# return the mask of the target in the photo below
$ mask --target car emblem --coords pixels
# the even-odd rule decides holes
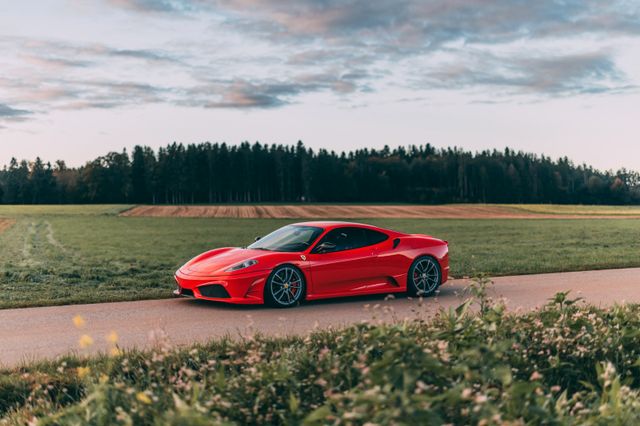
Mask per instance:
[[[302,255],[300,256],[303,261],[306,261],[306,256],[304,255]]]

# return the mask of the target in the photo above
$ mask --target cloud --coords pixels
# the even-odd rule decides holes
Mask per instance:
[[[29,55],[25,57],[26,61],[35,65],[48,68],[63,68],[72,67],[85,68],[90,66],[93,64],[91,61],[83,60],[77,60],[69,58],[42,56]]]
[[[125,106],[151,104],[164,102],[170,103],[174,89],[161,86],[133,81],[123,81],[99,78],[66,78],[50,77],[44,80],[40,79],[36,76],[32,76],[31,79],[0,79],[0,89],[11,95],[11,99],[22,104],[31,106],[31,111],[17,110],[16,116],[59,110],[102,109],[111,109]],[[7,108],[4,115],[9,116]]]
[[[1,124],[4,122],[18,122],[27,120],[32,114],[32,111],[27,110],[23,109],[14,108],[6,104],[0,103],[0,129],[4,129],[7,127]]]
[[[626,78],[617,68],[609,52],[600,51],[562,55],[539,55],[527,56],[522,54],[500,55],[485,50],[471,51],[464,54],[456,53],[452,61],[426,68],[424,77],[415,86],[457,90],[482,87],[502,89],[506,94],[529,94],[549,96],[556,95],[562,96],[610,92],[622,92],[635,89],[632,85],[626,84]]]
[[[173,0],[109,0],[113,5],[130,9],[143,12],[182,12],[192,10],[191,3],[195,3],[197,2]]]
[[[337,75],[329,73],[325,74],[301,74],[294,76],[287,80],[277,80],[269,79],[255,82],[239,79],[228,81],[222,80],[209,82],[209,84],[192,88],[181,95],[182,99],[178,103],[182,105],[195,106],[201,106],[207,108],[233,108],[237,109],[274,108],[289,104],[297,97],[306,94],[322,92],[330,92],[340,95],[367,90],[367,85],[360,82],[368,77],[365,73],[359,74],[355,73],[351,74]]]
[[[160,62],[180,64],[182,60],[181,55],[163,49],[135,48],[130,47],[120,48],[98,43],[85,43],[79,42],[75,43],[66,41],[37,39],[21,37],[0,37],[0,48],[6,51],[15,50],[21,58],[31,63],[45,67],[62,68],[85,68],[93,66],[102,66],[107,61],[111,61],[115,59],[128,60],[135,60],[145,62]]]
[[[18,118],[23,117],[32,113],[31,111],[13,108],[5,104],[0,104],[0,118]]]
[[[94,108],[109,109],[130,105],[139,105],[164,102],[171,102],[170,94],[173,88],[147,82],[150,70],[157,66],[164,70],[179,69],[183,67],[180,56],[161,49],[119,48],[103,44],[73,43],[64,41],[33,39],[21,37],[0,37],[0,48],[7,52],[15,52],[13,67],[6,75],[11,77],[0,77],[0,97],[11,102],[29,106],[30,110],[40,113],[57,110],[73,110]]]
[[[116,49],[104,48],[104,53],[113,57],[117,57],[139,59],[148,61],[169,62],[177,63],[181,61],[178,58],[166,52],[144,49]]]
[[[287,50],[286,64],[291,67],[303,67],[327,70],[338,68],[346,74],[365,70],[370,81],[385,79],[385,68],[396,68],[400,64],[416,57],[430,63],[433,56],[443,52],[457,56],[451,65],[435,67],[427,64],[427,77],[418,78],[422,70],[415,70],[417,75],[405,76],[405,80],[423,82],[422,91],[434,88],[456,90],[461,88],[493,86],[511,88],[510,92],[571,95],[608,92],[617,94],[627,83],[612,54],[601,51],[587,52],[580,48],[586,37],[640,36],[640,5],[624,0],[614,0],[606,3],[596,0],[543,0],[537,1],[489,0],[479,3],[474,0],[398,0],[394,1],[378,0],[177,0],[173,1],[127,0],[116,3],[138,11],[174,13],[195,17],[212,14],[226,17],[229,30],[270,42]],[[284,104],[281,96],[271,97],[267,91],[260,96],[249,96],[230,88],[227,97],[241,101],[222,102],[223,106],[263,105],[270,107]],[[539,48],[536,53],[527,57],[519,53],[495,53],[491,50],[519,42]],[[344,78],[334,84],[332,90],[339,94],[356,89]],[[560,55],[555,49],[555,40],[569,40],[579,47],[566,49]],[[483,47],[488,56],[473,56]]]
[[[0,77],[0,98],[9,105],[20,105],[24,113],[15,117],[30,117],[32,111],[76,110],[90,108],[106,109],[160,103],[198,108],[261,109],[275,108],[309,99],[311,94],[332,94],[338,102],[361,105],[368,100],[359,94],[412,90],[411,98],[425,99],[432,90],[472,92],[471,103],[501,94],[504,98],[570,96],[626,93],[637,88],[619,65],[613,43],[640,36],[640,4],[626,1],[568,0],[515,1],[511,0],[393,0],[103,0],[111,7],[144,21],[146,37],[112,38],[112,43],[0,36],[0,48],[6,53],[1,63],[6,76],[19,76],[12,80]],[[193,25],[182,19],[176,24],[175,16],[193,20]],[[403,98],[392,92],[386,99]]]
[[[126,106],[150,104],[154,103],[169,102],[170,89],[143,83],[100,80],[71,81],[61,80],[56,83],[59,87],[68,89],[57,91],[58,97],[51,100],[56,102],[58,108],[66,110],[97,109],[111,109]]]
[[[232,108],[237,109],[260,108],[273,108],[289,103],[282,98],[299,92],[293,87],[286,90],[278,90],[275,88],[267,86],[258,86],[251,84],[235,84],[222,93],[221,100],[217,101],[207,101],[201,105],[207,108]]]
[[[520,39],[544,37],[572,36],[597,33],[638,35],[640,31],[640,5],[624,0],[615,0],[604,3],[598,0],[544,0],[532,1],[490,0],[479,2],[471,0],[278,0],[109,0],[114,5],[138,11],[188,14],[194,12],[224,15],[245,31],[257,31],[275,38],[300,42],[301,37],[348,41],[352,45],[378,45],[392,50],[408,48],[427,49],[439,46],[447,42],[461,40],[467,42],[498,43]]]

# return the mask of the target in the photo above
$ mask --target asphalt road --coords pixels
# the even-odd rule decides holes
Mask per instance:
[[[315,328],[338,327],[363,321],[392,321],[432,315],[440,307],[455,307],[462,302],[461,292],[468,283],[462,279],[445,284],[436,298],[425,299],[422,303],[402,296],[388,301],[382,296],[363,297],[311,302],[295,308],[283,310],[262,307],[232,306],[186,299],[175,299],[4,310],[0,310],[0,364],[9,367],[31,360],[49,359],[68,353],[88,354],[109,350],[107,335],[114,331],[118,334],[118,345],[123,348],[146,348],[159,344],[181,345],[227,335],[234,337],[246,336],[256,332],[268,335],[287,335],[308,333]],[[494,279],[490,292],[491,297],[504,297],[510,310],[528,310],[542,305],[557,292],[571,290],[573,297],[581,296],[589,303],[602,306],[625,302],[640,303],[640,268],[504,277]],[[83,334],[90,335],[95,343],[81,350],[78,341]],[[72,321],[78,314],[86,321],[80,330]]]

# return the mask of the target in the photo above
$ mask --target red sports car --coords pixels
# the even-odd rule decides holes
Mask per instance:
[[[356,295],[408,292],[415,295],[431,296],[449,276],[448,242],[420,234],[408,234],[357,223],[321,221],[299,223],[285,226],[257,240],[247,248],[220,248],[206,252],[189,261],[176,272],[175,277],[178,287],[174,295],[241,304],[267,304],[278,307],[290,307],[302,301]]]

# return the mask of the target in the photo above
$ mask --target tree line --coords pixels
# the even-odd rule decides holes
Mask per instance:
[[[12,159],[0,172],[0,202],[15,204],[74,203],[138,203],[161,204],[293,202],[397,202],[420,203],[497,203],[640,204],[640,174],[627,170],[602,172],[586,165],[575,165],[565,157],[557,160],[515,150],[471,152],[456,148],[437,149],[431,145],[359,150],[338,153],[322,149],[314,151],[299,143],[293,146],[242,143],[238,145],[213,143],[189,144],[173,143],[156,151],[147,146],[135,146],[130,156],[126,151],[109,153],[78,167],[68,167],[62,159],[50,165],[37,158],[33,161]]]

